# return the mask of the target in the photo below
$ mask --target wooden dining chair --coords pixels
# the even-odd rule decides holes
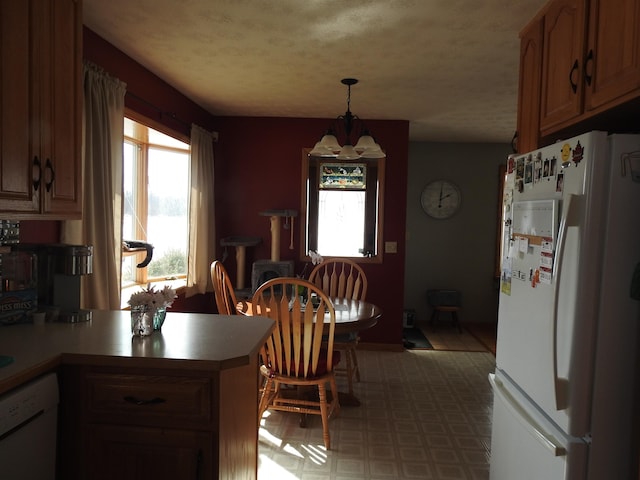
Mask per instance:
[[[259,422],[266,410],[271,410],[318,415],[322,418],[323,439],[326,450],[330,450],[329,418],[339,411],[338,393],[334,373],[334,366],[339,362],[340,352],[334,350],[335,310],[331,301],[318,287],[303,279],[286,277],[279,277],[267,281],[257,289],[252,299],[255,314],[266,316],[275,320],[275,326],[271,336],[267,339],[261,353],[264,359],[259,371],[266,378],[259,405]],[[317,397],[305,396],[304,387],[317,387]],[[313,293],[319,301],[305,303],[305,299],[311,299]],[[326,389],[328,383],[332,394],[329,400]],[[282,386],[294,386],[296,390]]]
[[[225,268],[221,262],[216,260],[211,263],[210,269],[216,304],[219,314],[226,315],[233,315],[237,314],[236,307],[237,301],[231,281]]]
[[[368,282],[363,269],[354,261],[344,258],[327,258],[313,269],[308,280],[320,288],[331,298],[359,300],[366,300]],[[346,368],[336,368],[336,374],[346,375],[348,384],[349,394],[353,396],[353,380],[360,382],[360,375],[356,352],[359,341],[358,333],[338,335],[334,340],[335,348],[345,352]]]

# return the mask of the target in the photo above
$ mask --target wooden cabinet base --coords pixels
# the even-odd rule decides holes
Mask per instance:
[[[87,478],[98,480],[145,480],[170,479],[197,479],[212,478],[212,453],[214,449],[212,434],[208,433],[170,429],[158,429],[146,427],[131,427],[104,425],[90,425],[86,431],[88,458],[92,459],[87,464]]]
[[[62,366],[59,376],[61,387],[58,477],[66,480],[95,479],[141,480],[190,479],[257,480],[257,418],[257,354],[249,364],[213,372],[189,370],[183,363],[179,369],[149,369],[100,366]]]

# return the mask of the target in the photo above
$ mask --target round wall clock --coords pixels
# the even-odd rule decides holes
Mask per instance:
[[[459,208],[461,203],[461,196],[460,189],[454,183],[444,180],[435,180],[427,185],[422,192],[421,197],[421,204],[424,211],[431,217],[437,219],[445,219],[449,218],[455,214]]]

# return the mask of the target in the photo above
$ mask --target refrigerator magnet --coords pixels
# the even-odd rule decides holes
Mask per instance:
[[[501,286],[501,292],[507,295],[511,294],[512,267],[512,258],[505,258],[502,263]]]
[[[548,268],[552,268],[553,266],[553,256],[551,253],[545,252],[541,252],[540,259],[540,267]]]
[[[533,272],[533,275],[531,281],[531,285],[534,289],[539,282],[540,284],[540,271],[541,270],[537,269]]]
[[[572,160],[576,166],[581,162],[584,157],[584,148],[580,143],[578,140],[576,147],[573,150]]]
[[[522,158],[517,159],[516,166],[516,179],[522,179],[524,176],[524,166],[525,162],[524,157],[520,157]]]
[[[552,254],[553,252],[553,239],[549,237],[542,237],[541,242],[541,252],[544,253]]]
[[[558,173],[556,180],[556,192],[562,193],[563,191],[563,186],[564,174],[562,173]]]
[[[533,167],[532,163],[527,163],[525,166],[525,176],[524,183],[527,184],[531,184],[533,181]]]
[[[518,249],[520,253],[527,253],[529,245],[529,241],[528,238],[524,237],[519,237],[518,242]]]
[[[544,284],[549,285],[552,283],[552,274],[550,270],[545,269],[541,268],[539,272],[539,277],[540,283]]]

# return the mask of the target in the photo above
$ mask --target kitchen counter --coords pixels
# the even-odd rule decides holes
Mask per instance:
[[[13,325],[0,328],[0,354],[13,357],[15,361],[0,369],[0,394],[62,364],[72,365],[119,366],[151,368],[187,368],[191,370],[218,371],[247,365],[270,333],[273,322],[263,317],[244,317],[191,313],[168,312],[162,330],[147,337],[135,337],[131,335],[130,311],[94,311],[92,321],[74,324],[58,323]]]
[[[269,318],[168,312],[162,330],[147,337],[132,337],[130,311],[94,311],[90,322],[72,324],[58,323],[15,325],[0,328],[0,354],[14,357],[14,362],[0,369],[0,395],[48,371],[57,370],[60,387],[60,403],[58,413],[57,477],[67,480],[129,478],[162,480],[180,478],[240,480],[257,480],[258,354],[274,324]]]

